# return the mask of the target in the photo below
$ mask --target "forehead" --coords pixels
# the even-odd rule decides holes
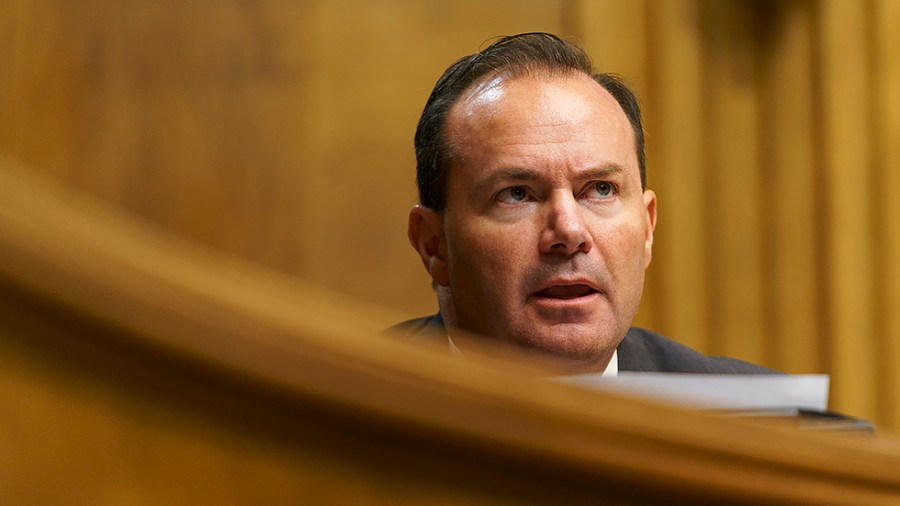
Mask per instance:
[[[637,169],[634,133],[626,115],[613,96],[589,76],[575,72],[563,75],[532,75],[517,77],[495,76],[484,79],[465,92],[451,109],[447,123],[447,137],[452,153],[457,160],[477,158],[483,163],[506,153],[517,153],[539,158],[544,157],[581,155],[612,159],[595,162],[612,162],[622,166]]]

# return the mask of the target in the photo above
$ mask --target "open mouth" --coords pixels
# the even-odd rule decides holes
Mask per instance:
[[[597,292],[597,290],[585,284],[574,284],[570,285],[557,285],[551,286],[537,292],[535,295],[539,297],[545,298],[560,299],[564,300],[573,299],[590,295]]]

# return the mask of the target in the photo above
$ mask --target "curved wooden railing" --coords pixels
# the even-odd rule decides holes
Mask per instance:
[[[297,503],[383,504],[578,503],[715,503],[880,504],[900,502],[900,449],[893,441],[802,432],[787,427],[696,413],[611,394],[585,391],[528,377],[526,364],[488,369],[384,337],[371,321],[383,321],[385,311],[196,245],[87,200],[49,179],[40,179],[5,160],[0,163],[0,349],[4,404],[0,422],[0,496],[10,503],[162,504]]]

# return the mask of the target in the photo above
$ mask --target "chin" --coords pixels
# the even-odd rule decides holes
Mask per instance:
[[[562,359],[575,361],[579,362],[597,360],[598,356],[602,356],[610,348],[614,348],[619,343],[612,343],[607,339],[599,336],[595,333],[586,333],[580,332],[574,334],[562,335],[555,333],[542,336],[532,336],[524,343],[526,347]]]

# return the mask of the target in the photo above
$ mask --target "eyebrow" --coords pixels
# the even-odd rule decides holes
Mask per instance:
[[[527,182],[541,179],[542,175],[541,171],[533,169],[514,167],[500,169],[496,171],[483,181],[482,186],[490,186],[502,181]],[[619,164],[610,163],[596,167],[590,168],[576,174],[576,180],[583,181],[606,178],[623,173],[627,170]]]
[[[620,165],[615,163],[611,163],[588,169],[578,174],[577,175],[577,179],[584,181],[590,180],[607,178],[612,176],[621,174],[626,172],[626,169]]]
[[[501,181],[521,181],[519,182],[538,180],[541,176],[539,171],[533,169],[517,168],[503,168],[492,173],[484,182],[487,185],[491,185],[494,183]]]

